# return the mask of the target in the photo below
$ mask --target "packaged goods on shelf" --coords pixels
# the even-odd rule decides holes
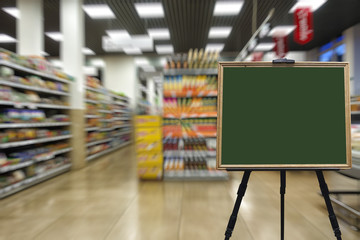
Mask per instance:
[[[73,80],[73,77],[69,75],[58,69],[42,57],[38,56],[22,56],[1,48],[0,49],[0,61],[5,61],[10,63],[12,63],[8,66],[14,69],[19,69],[26,72],[30,72],[32,70],[38,71],[41,73],[52,76],[58,77],[65,80]]]
[[[20,129],[8,129],[4,131],[0,131],[0,142],[3,143],[20,141],[27,140],[42,138],[46,138],[60,136],[68,135],[71,133],[67,130],[58,130],[38,129],[30,129],[22,128]]]
[[[209,68],[216,68],[217,66],[217,60],[219,56],[219,55],[218,51],[204,51],[204,49],[199,49],[201,50],[195,49],[190,49],[188,53],[189,54],[178,54],[168,58],[165,67],[165,69],[185,69],[190,68],[188,69]]]
[[[3,109],[0,113],[0,123],[41,123],[62,122],[69,122],[70,120],[69,116],[65,114],[57,114],[47,117],[44,111],[43,110],[21,109]]]
[[[217,117],[217,102],[216,98],[180,98],[176,99],[170,98],[171,99],[165,98],[163,106],[164,117],[181,118],[213,117]]]
[[[134,118],[136,128],[135,131],[135,136],[137,159],[137,170],[139,178],[145,180],[158,180],[162,179],[163,173],[163,164],[162,145],[162,141],[161,126],[162,120],[160,116],[155,116],[139,115]]]

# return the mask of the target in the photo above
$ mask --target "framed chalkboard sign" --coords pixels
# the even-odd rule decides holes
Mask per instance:
[[[337,62],[297,62],[293,64],[275,64],[271,62],[220,62],[218,66],[218,110],[217,133],[217,168],[222,169],[344,169],[351,167],[350,106],[349,79],[349,63]]]

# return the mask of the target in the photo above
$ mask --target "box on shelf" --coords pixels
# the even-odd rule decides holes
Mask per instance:
[[[163,171],[162,166],[154,165],[156,166],[148,167],[150,166],[144,167],[138,166],[138,175],[139,179],[146,180],[161,180],[163,175]]]
[[[137,115],[139,116],[135,116],[135,126],[136,128],[151,127],[160,127],[162,124],[162,119],[160,116],[152,115]]]
[[[161,141],[162,136],[160,128],[136,128],[135,133],[135,137],[136,141]]]

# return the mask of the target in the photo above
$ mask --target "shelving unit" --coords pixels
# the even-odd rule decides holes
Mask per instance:
[[[86,151],[87,155],[86,160],[89,161],[97,158],[103,155],[118,149],[127,145],[131,142],[132,127],[131,126],[131,113],[129,109],[129,100],[127,97],[118,95],[113,93],[101,86],[96,78],[88,77],[87,80],[86,93],[86,97],[85,101],[86,105],[86,114],[85,116],[86,126],[85,130],[87,134],[86,141]]]
[[[216,109],[217,97],[217,69],[170,69],[164,71],[164,90],[163,94],[164,98],[163,124],[164,176],[164,180],[202,180],[206,181],[219,180],[227,180],[229,175],[225,172],[216,170],[216,127],[217,113]]]
[[[15,193],[63,173],[71,169],[71,161],[68,154],[72,150],[69,144],[69,140],[72,136],[68,128],[70,124],[69,111],[69,86],[71,77],[61,73],[44,60],[33,59],[20,57],[12,53],[2,50],[0,62],[0,112],[1,116],[0,121],[0,199]],[[42,71],[18,64],[16,59],[22,59],[18,62],[43,69]],[[60,75],[66,78],[59,77]]]

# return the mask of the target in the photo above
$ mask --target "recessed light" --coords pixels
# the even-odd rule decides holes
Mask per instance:
[[[312,12],[314,12],[319,8],[325,3],[328,1],[326,0],[298,0],[290,10],[289,13],[293,13],[297,8],[302,7],[310,7]]]
[[[163,7],[161,3],[135,3],[135,8],[138,14],[141,18],[160,18],[164,17],[164,12]]]
[[[210,43],[212,44],[207,44],[205,48],[206,51],[222,51],[224,47],[225,44],[224,44]]]
[[[232,28],[233,27],[211,27],[209,33],[208,37],[211,38],[227,38],[231,32]]]
[[[165,40],[170,39],[170,36],[169,29],[165,28],[157,28],[159,29],[154,28],[152,29],[147,29],[149,36],[153,39],[161,40]]]
[[[124,30],[106,30],[107,35],[111,37],[112,38],[117,39],[126,38],[130,38],[130,33],[129,35],[128,31]]]
[[[58,32],[46,32],[45,34],[50,38],[56,41],[62,41],[63,39],[63,37],[62,33]]]
[[[286,26],[286,25],[282,26],[277,26],[272,29],[269,33],[268,36],[276,37],[277,36],[286,36],[290,34],[296,27],[297,26],[290,25]]]
[[[16,39],[6,34],[0,34],[0,43],[9,43],[16,42]]]
[[[214,12],[214,16],[219,16],[234,15],[238,15],[241,10],[244,2],[242,1],[217,1],[215,4]]]
[[[142,54],[142,52],[140,48],[138,47],[124,47],[123,50],[126,54],[131,55],[137,55]]]
[[[138,65],[149,65],[150,64],[148,60],[145,58],[135,58],[135,64]]]
[[[95,58],[90,60],[90,65],[97,67],[105,67],[106,63],[105,65],[105,61],[99,58]]]
[[[95,52],[92,50],[88,48],[83,48],[82,51],[83,54],[88,55],[95,55]]]
[[[111,19],[116,18],[115,14],[113,12],[107,4],[96,4],[92,5],[92,4],[90,5],[83,5],[83,9],[87,14],[90,18],[95,19]]]
[[[10,15],[16,18],[20,18],[20,12],[18,8],[14,7],[5,7],[1,9]]]
[[[268,51],[272,50],[275,46],[275,43],[262,43],[258,44],[255,48],[254,51]]]
[[[174,52],[174,49],[172,45],[156,45],[155,48],[157,53],[160,54],[170,54]]]

